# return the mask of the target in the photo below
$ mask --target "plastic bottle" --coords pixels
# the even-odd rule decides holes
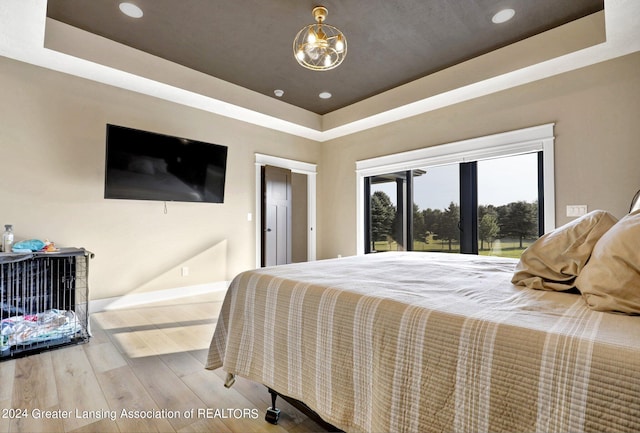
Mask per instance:
[[[8,224],[6,225],[5,226],[5,231],[2,236],[2,251],[7,253],[12,251],[12,246],[14,242],[14,236],[13,229],[12,225]]]

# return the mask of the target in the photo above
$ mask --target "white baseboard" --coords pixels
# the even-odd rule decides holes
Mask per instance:
[[[184,287],[157,291],[129,294],[121,296],[94,300],[89,300],[89,312],[94,313],[104,311],[134,307],[155,302],[171,300],[185,297],[215,292],[219,292],[221,301],[228,288],[229,282],[227,281],[218,282]]]

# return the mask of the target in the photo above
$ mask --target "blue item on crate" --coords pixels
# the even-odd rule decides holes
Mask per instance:
[[[12,250],[14,252],[21,252],[38,251],[44,248],[45,244],[43,241],[36,239],[31,239],[29,240],[25,240],[14,243]]]

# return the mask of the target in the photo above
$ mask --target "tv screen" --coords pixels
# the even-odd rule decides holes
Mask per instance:
[[[107,124],[105,186],[105,199],[124,199],[170,201],[223,203],[224,199],[224,191],[226,171],[227,147],[220,145],[138,130],[115,125]]]

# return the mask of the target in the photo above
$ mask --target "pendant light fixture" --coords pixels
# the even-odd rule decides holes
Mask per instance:
[[[327,9],[321,5],[313,9],[312,13],[316,22],[301,29],[294,40],[293,45],[293,50],[294,56],[299,64],[308,69],[319,71],[331,70],[341,64],[347,53],[347,42],[343,33],[335,27],[324,23],[328,13]]]

